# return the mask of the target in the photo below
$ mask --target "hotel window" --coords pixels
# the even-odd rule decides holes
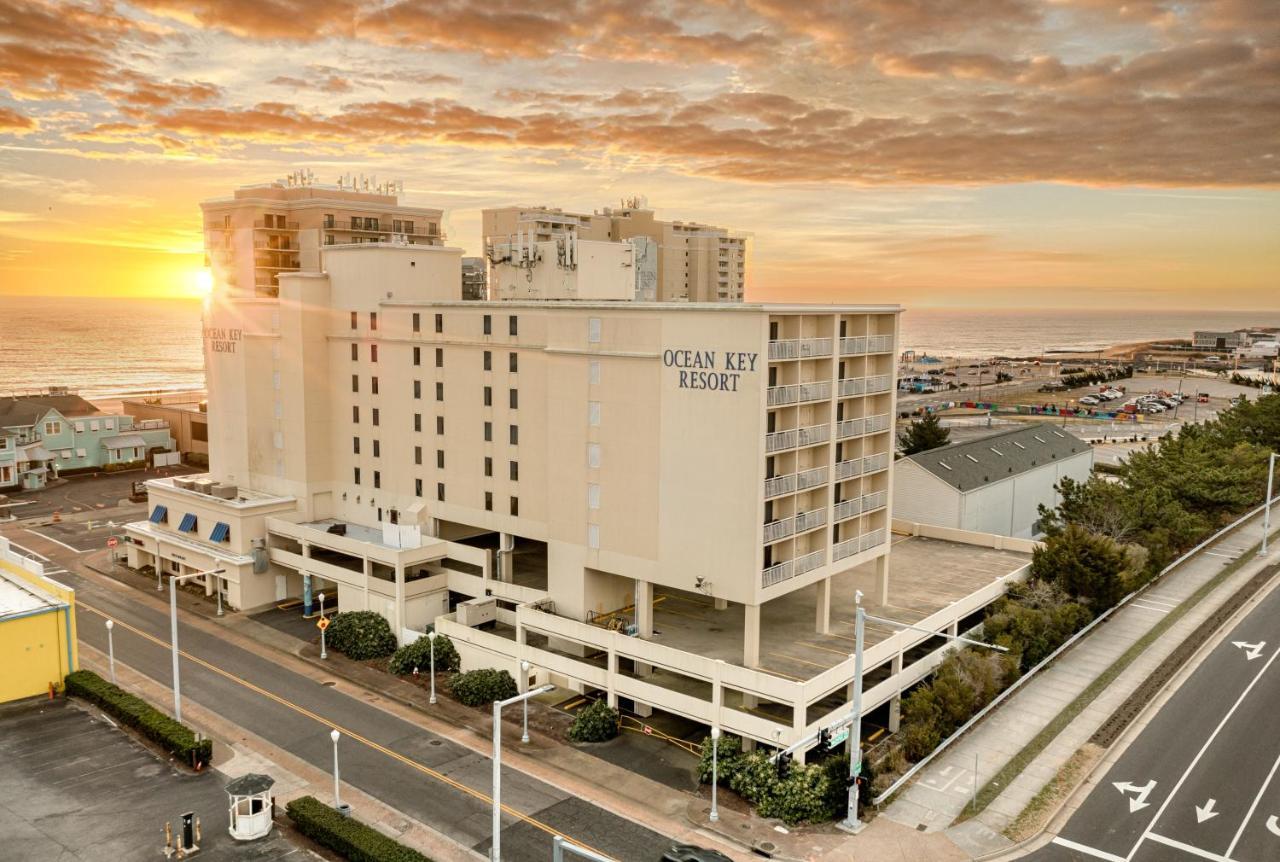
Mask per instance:
[[[436,419],[436,434],[441,435],[445,434],[444,429],[445,425],[443,416],[437,416]]]
[[[597,360],[591,360],[589,363],[589,383],[593,385],[598,385],[601,381],[601,363]]]
[[[493,477],[493,459],[489,456],[484,456],[484,477]]]
[[[589,468],[599,468],[601,465],[601,446],[597,443],[589,443],[587,447],[587,459]]]
[[[377,330],[377,312],[370,312],[369,316],[370,322],[370,328],[372,332]]]
[[[598,401],[590,401],[588,404],[588,415],[589,425],[598,427],[601,423],[601,403]]]
[[[517,461],[509,461],[509,477],[511,481],[518,481],[519,477],[519,467]]]
[[[443,314],[435,314],[434,323],[434,329],[436,333],[443,333]]]
[[[588,343],[599,343],[601,340],[601,318],[591,317],[588,321]]]
[[[435,348],[435,367],[440,368],[444,366],[444,353],[442,348]]]
[[[358,313],[355,311],[350,311],[350,328],[354,330],[357,329],[358,323]]]
[[[483,387],[483,405],[486,407],[492,407],[492,387],[487,385]]]
[[[596,549],[600,548],[600,532],[599,525],[589,523],[587,533],[587,543],[589,548]]]
[[[445,465],[445,455],[444,451],[438,449],[436,452],[436,463],[438,469],[444,469]]]
[[[513,388],[509,390],[509,409],[518,409],[518,390]]]
[[[353,405],[352,410],[352,419],[353,423],[360,423],[359,412],[359,405]]]
[[[443,502],[445,499],[445,487],[444,483],[437,483],[437,500]]]
[[[380,423],[380,412],[379,408],[374,407],[376,408],[372,408],[372,413],[371,422],[373,426],[378,426]]]
[[[356,231],[363,229],[363,218],[359,216],[353,216],[350,218],[351,230]]]
[[[414,465],[422,465],[422,446],[414,446]]]
[[[600,485],[592,483],[588,485],[588,505],[589,509],[600,509]]]
[[[359,467],[354,467],[353,472],[354,484],[361,484],[361,472]]]
[[[378,360],[378,344],[370,344],[370,361],[376,363]]]
[[[492,371],[492,356],[491,351],[485,350],[483,353],[483,371]]]
[[[335,226],[335,216],[332,214],[324,214],[323,221],[323,226],[327,229],[333,229]]]
[[[486,511],[493,511],[493,495],[491,491],[484,491],[484,507]]]
[[[420,413],[415,413],[413,419],[413,430],[416,432],[422,432],[422,418]]]
[[[380,488],[380,471],[374,469],[373,474],[373,487],[376,489]]]
[[[413,396],[416,400],[421,398],[421,381],[417,380],[413,380]]]
[[[415,478],[415,496],[421,498],[423,495],[423,483],[421,478]]]
[[[78,421],[73,424],[74,430],[78,433],[85,433],[85,423],[82,421]],[[3,441],[0,441],[0,448],[4,448]]]
[[[518,498],[513,495],[510,499],[510,516],[519,516],[519,505]]]
[[[488,421],[484,421],[484,438],[485,442],[492,442],[492,422]]]
[[[509,425],[509,441],[510,445],[518,445],[519,434],[517,425]]]
[[[379,394],[379,381],[377,376],[373,376],[371,379],[371,394],[375,395]]]
[[[514,373],[518,371],[518,354],[512,351],[509,355],[509,372]]]
[[[372,441],[372,453],[374,458],[380,457],[380,442],[377,438]]]
[[[414,234],[414,222],[407,220],[403,222],[403,233],[408,234]]]
[[[491,335],[492,328],[491,323],[491,315],[485,314],[483,317],[483,335]]]
[[[509,335],[514,337],[518,335],[518,317],[514,315],[509,315]]]
[[[360,443],[360,437],[353,437],[353,454],[359,455],[361,450]]]
[[[412,364],[415,366],[421,366],[421,348],[416,346],[413,349],[412,357],[413,355]]]
[[[435,382],[435,397],[437,401],[444,401],[444,383],[439,381]]]
[[[46,436],[62,434],[62,426],[60,421],[51,421],[44,424],[44,433]],[[92,430],[97,430],[96,428]]]
[[[350,347],[351,347],[351,361],[358,361],[359,357],[358,344],[352,343]]]
[[[420,313],[414,312],[411,317],[412,332],[417,333],[421,332],[421,326]]]

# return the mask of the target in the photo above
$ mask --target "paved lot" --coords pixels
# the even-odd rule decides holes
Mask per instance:
[[[252,862],[319,860],[317,856],[292,844],[277,831],[262,840],[246,844],[237,843],[227,832],[227,798],[222,788],[228,779],[214,770],[197,775],[180,772],[127,734],[97,717],[93,712],[63,700],[20,704],[0,710],[0,857],[9,862],[99,862],[103,860],[161,859],[165,821],[172,822],[176,830],[183,812],[195,812],[202,824],[200,860]]]
[[[46,489],[9,494],[6,502],[14,505],[0,506],[0,517],[12,516],[20,519],[47,518],[57,509],[64,518],[80,513],[86,513],[116,506],[128,497],[133,482],[166,476],[183,475],[203,471],[195,468],[180,466],[116,473],[87,474],[69,477],[62,483]]]

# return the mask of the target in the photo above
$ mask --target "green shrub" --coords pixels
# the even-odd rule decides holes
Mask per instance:
[[[388,656],[395,652],[397,642],[386,619],[379,613],[372,611],[340,612],[333,616],[326,634],[328,647],[337,650],[353,660],[365,660]]]
[[[575,716],[574,720],[567,733],[569,740],[577,742],[602,742],[612,739],[619,734],[619,712],[608,706],[606,702],[597,700],[579,711]]]
[[[95,704],[121,723],[138,731],[147,738],[158,744],[177,758],[196,769],[209,763],[212,756],[212,741],[208,739],[197,740],[195,731],[156,709],[141,699],[124,691],[89,670],[72,671],[66,678],[66,694],[80,697]]]
[[[741,738],[723,733],[718,742],[717,755],[717,771],[718,783],[722,786],[729,786],[731,776],[737,771],[743,756]],[[701,745],[701,755],[698,768],[699,782],[710,783],[712,775],[712,742],[710,736],[706,736]]]
[[[389,662],[389,672],[400,675],[411,674],[416,669],[421,673],[430,673],[431,656],[434,651],[435,669],[437,673],[458,671],[460,664],[459,654],[449,638],[443,635],[437,635],[434,640],[424,635],[415,641],[396,650]]]
[[[902,701],[902,718],[899,733],[904,750],[911,759],[918,760],[933,750],[937,745],[994,698],[1017,676],[1017,657],[973,648],[967,648],[951,654],[938,666],[931,681],[919,686]]]
[[[994,604],[983,624],[983,637],[986,641],[1004,646],[1020,658],[1020,671],[1025,672],[1036,665],[1092,620],[1093,615],[1087,607],[1071,600],[1061,588],[1050,582],[1030,581],[1010,588],[1009,594]]]
[[[429,858],[365,824],[346,816],[311,796],[303,796],[286,804],[286,813],[300,832],[317,843],[336,852],[351,862],[432,862]]]
[[[455,674],[449,678],[450,688],[459,701],[468,706],[483,706],[515,696],[518,692],[515,681],[507,671],[488,668]]]

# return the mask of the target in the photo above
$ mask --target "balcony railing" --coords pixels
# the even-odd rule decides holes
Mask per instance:
[[[815,426],[809,426],[798,429],[798,446],[807,446],[825,442],[829,439],[830,433],[830,427],[827,425],[819,425]]]
[[[794,492],[797,486],[797,474],[789,474],[787,475],[767,478],[764,483],[764,494],[765,498],[770,498]]]
[[[843,420],[837,423],[837,439],[840,440],[846,439],[864,434],[865,422],[862,418]]]
[[[864,469],[864,459],[859,458],[855,458],[839,462],[835,465],[835,480],[839,481],[860,475]]]
[[[866,381],[862,378],[841,379],[838,384],[838,392],[841,397],[862,395],[866,390]]]
[[[842,337],[840,340],[840,351],[841,355],[859,355],[867,352],[867,336],[856,336],[854,337]]]
[[[866,494],[861,498],[862,508],[862,512],[869,512],[884,507],[887,502],[887,491],[882,490]]]
[[[844,559],[864,551],[869,550],[883,544],[886,537],[886,531],[882,528],[836,543],[832,548],[832,557],[833,561]]]
[[[797,576],[819,568],[825,564],[825,550],[818,550],[795,559],[795,565],[794,569]]]
[[[284,222],[282,227],[277,221],[270,225],[266,224],[265,220],[259,219],[254,222],[254,229],[275,230],[282,230],[295,231],[299,229],[299,223],[295,221],[288,221]]]
[[[867,341],[867,353],[888,353],[893,351],[893,335],[878,335],[876,336],[868,336]]]
[[[769,345],[769,360],[779,360],[828,356],[832,355],[832,338],[809,338],[772,341]]]
[[[886,413],[872,416],[866,418],[866,428],[865,433],[869,434],[880,432],[886,430],[890,427],[891,419],[890,415]]]
[[[274,245],[269,244],[268,240],[264,238],[259,238],[254,240],[254,247],[256,250],[277,251],[295,251],[299,250],[299,246],[297,242],[286,239]]]
[[[859,545],[861,552],[878,546],[884,544],[886,540],[886,532],[884,528],[881,528],[859,537]]]
[[[767,588],[790,578],[794,576],[794,563],[790,559],[766,568],[762,572],[762,586]]]
[[[831,384],[827,381],[795,384],[771,387],[768,390],[767,401],[769,407],[829,399],[831,394]]]
[[[890,460],[890,455],[886,452],[876,454],[867,456],[863,459],[863,473],[869,473],[876,472],[887,468]]]
[[[795,448],[797,437],[797,429],[792,429],[786,431],[771,433],[766,435],[766,452],[771,453],[788,449]]]
[[[798,534],[826,524],[826,513],[825,509],[819,509],[798,513],[794,518],[794,532]]]
[[[837,523],[851,518],[861,513],[862,509],[862,500],[859,496],[848,500],[836,503],[833,512],[833,521]]]
[[[865,378],[865,391],[869,394],[887,391],[891,388],[890,375],[878,375]]]
[[[765,524],[763,528],[763,541],[767,544],[787,537],[791,535],[795,532],[795,526],[794,519],[790,518],[786,518],[781,520]]]
[[[797,474],[797,490],[806,490],[827,483],[827,467],[820,467],[803,471]]]

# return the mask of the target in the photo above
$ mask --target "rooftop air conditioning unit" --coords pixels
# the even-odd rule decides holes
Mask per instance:
[[[195,490],[195,480],[180,478],[175,478],[173,483],[176,488],[184,490]]]
[[[216,484],[214,481],[206,479],[202,479],[193,481],[193,490],[206,495],[212,494],[212,489]]]
[[[210,493],[214,496],[226,500],[234,500],[237,495],[238,489],[236,485],[224,484],[216,484],[210,489]]]
[[[473,599],[459,603],[456,607],[456,619],[461,624],[472,628],[496,621],[497,600],[491,596]]]

